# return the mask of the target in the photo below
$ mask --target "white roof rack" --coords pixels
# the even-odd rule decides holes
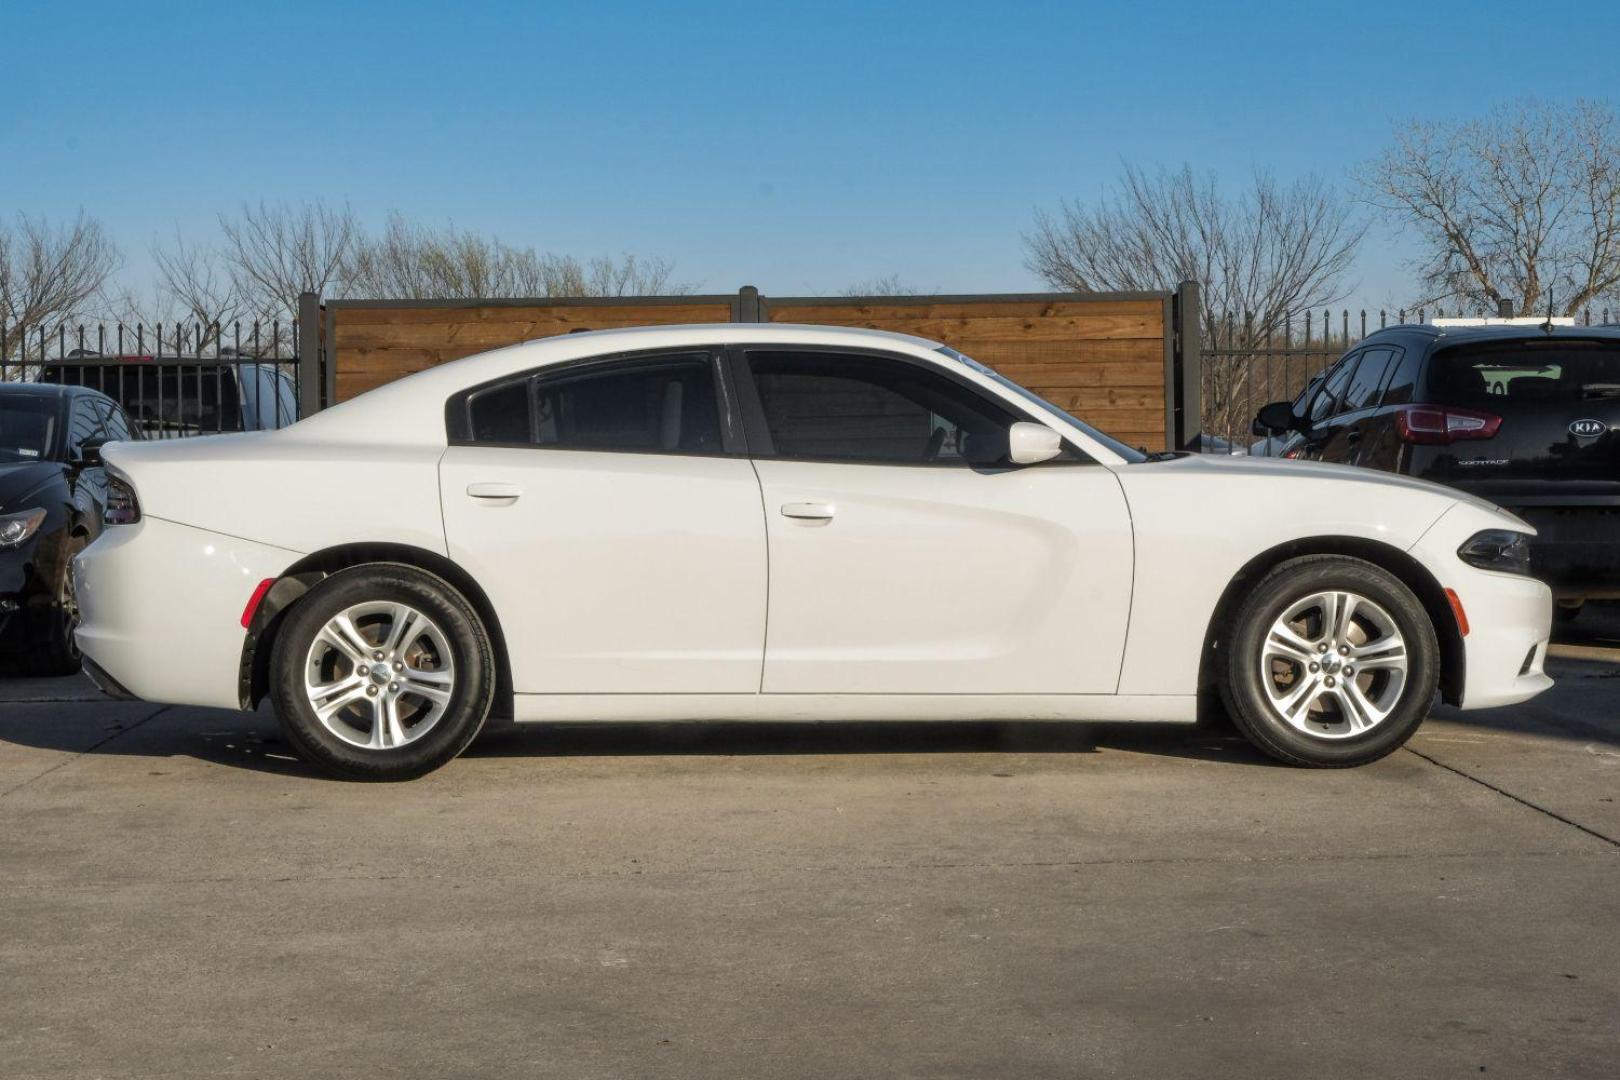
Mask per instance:
[[[1495,317],[1469,318],[1436,318],[1429,320],[1429,324],[1439,327],[1513,326],[1545,326],[1549,321],[1555,326],[1575,326],[1574,317],[1554,317],[1550,319],[1546,316],[1528,316],[1507,318]]]

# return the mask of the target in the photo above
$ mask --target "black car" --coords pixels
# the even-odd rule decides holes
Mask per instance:
[[[72,636],[77,619],[69,568],[72,557],[100,533],[108,486],[100,460],[100,448],[106,442],[132,438],[132,429],[122,409],[107,396],[87,388],[0,382],[0,652],[7,668],[29,675],[68,674],[78,669],[80,659]]]
[[[1288,433],[1279,456],[1314,458],[1401,473],[1454,486],[1503,506],[1535,525],[1539,533],[1530,546],[1531,571],[1553,587],[1563,617],[1572,617],[1586,599],[1620,598],[1620,432],[1620,328],[1522,325],[1464,326],[1402,325],[1368,335],[1295,402],[1274,402],[1260,411],[1256,433],[1279,429]]]

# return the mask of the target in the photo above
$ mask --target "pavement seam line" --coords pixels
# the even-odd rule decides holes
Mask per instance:
[[[134,730],[169,710],[172,705],[162,705],[149,714],[131,724],[121,727],[85,749],[0,792],[1,800],[45,777],[95,752],[109,743]]]
[[[1620,840],[1540,805],[1462,769],[1451,765],[1407,745],[1402,749],[1437,767],[1443,769],[1545,816],[1575,829],[1620,850]]]

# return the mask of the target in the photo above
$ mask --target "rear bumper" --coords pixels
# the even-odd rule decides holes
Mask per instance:
[[[109,528],[74,561],[74,572],[81,617],[77,638],[96,682],[116,695],[158,702],[239,709],[238,675],[245,632],[240,623],[243,609],[260,580],[276,577],[299,556],[294,552],[148,517],[135,525]]]

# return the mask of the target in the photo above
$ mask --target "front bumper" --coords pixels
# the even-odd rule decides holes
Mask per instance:
[[[1442,587],[1453,592],[1462,604],[1470,629],[1463,639],[1464,677],[1459,707],[1467,711],[1520,703],[1542,692],[1553,684],[1542,668],[1551,634],[1554,600],[1550,586],[1533,577],[1478,569],[1462,561],[1455,553],[1469,537],[1485,529],[1513,528],[1513,523],[1486,509],[1460,503],[1441,517],[1409,552],[1427,567]]]
[[[92,666],[92,676],[129,696],[149,701],[239,709],[238,677],[245,632],[240,622],[244,607],[260,580],[277,577],[300,555],[288,550],[147,517],[135,525],[110,527],[75,560],[74,570],[81,620],[77,633],[79,647]]]

